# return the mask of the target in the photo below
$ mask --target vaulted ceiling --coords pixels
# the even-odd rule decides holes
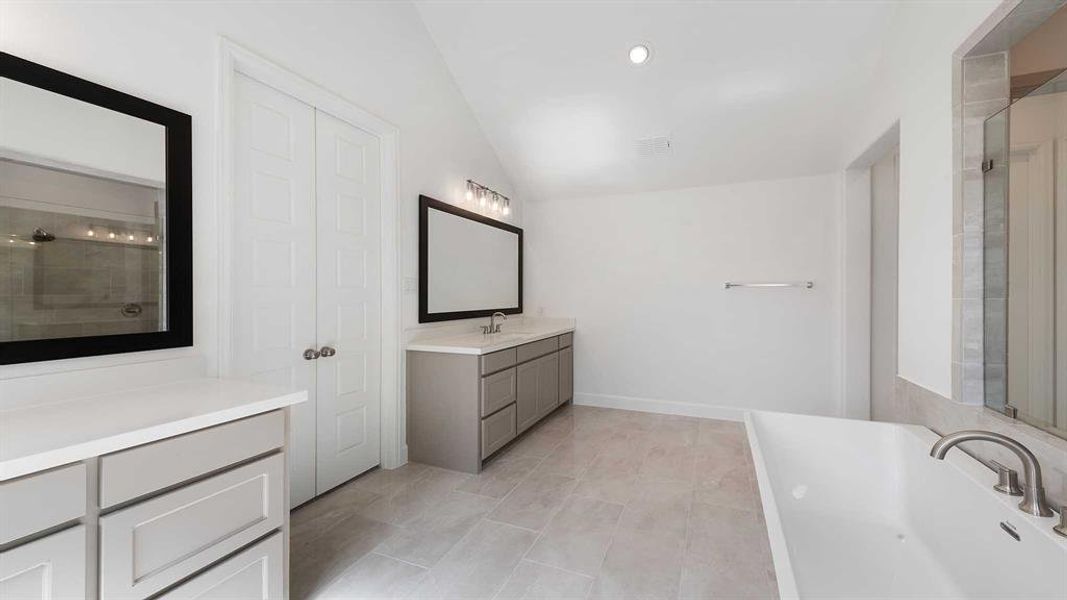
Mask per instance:
[[[894,5],[887,2],[741,1],[725,2],[618,1],[595,2],[529,1],[417,1],[422,19],[517,188],[527,197],[567,197],[685,187],[828,172],[842,167],[842,137],[866,87],[871,85]],[[643,157],[637,140],[669,137],[668,153]],[[652,59],[635,67],[627,58],[630,47],[641,42],[652,49]]]

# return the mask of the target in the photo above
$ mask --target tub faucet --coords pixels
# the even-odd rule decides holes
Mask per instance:
[[[501,325],[495,323],[495,318],[499,315],[503,320],[507,320],[507,316],[503,313],[498,311],[493,313],[490,318],[490,324],[487,326],[482,326],[482,332],[487,335],[495,333],[499,333]]]
[[[1029,514],[1049,518],[1053,513],[1046,500],[1042,480],[1040,466],[1036,457],[1028,448],[1012,438],[992,432],[976,430],[964,430],[944,436],[933,445],[929,454],[936,459],[943,460],[949,449],[960,443],[970,441],[986,441],[1000,444],[1015,453],[1023,464],[1025,479],[1022,501],[1018,505],[1021,510]]]

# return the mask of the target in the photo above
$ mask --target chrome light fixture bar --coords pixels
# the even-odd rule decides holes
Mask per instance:
[[[480,208],[487,208],[495,213],[500,213],[505,216],[510,215],[510,199],[502,194],[469,179],[466,182],[465,200],[469,202],[477,200],[477,203]]]

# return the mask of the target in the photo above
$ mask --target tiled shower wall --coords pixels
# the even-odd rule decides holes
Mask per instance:
[[[91,226],[100,232],[138,232],[138,242],[88,238],[86,218],[66,214],[0,206],[0,234],[7,240],[0,242],[0,341],[151,332],[160,330],[160,257],[158,244],[143,242],[154,228],[147,224],[95,218]],[[37,226],[54,234],[55,241],[31,243],[30,235]],[[141,312],[137,315],[125,315],[122,310],[126,304],[137,304]]]
[[[962,59],[957,110],[962,122],[959,158],[955,163],[957,204],[954,211],[953,328],[953,399],[966,405],[983,405],[986,392],[985,313],[988,308],[993,317],[999,308],[1003,309],[1006,286],[996,284],[1006,280],[1004,221],[1000,218],[998,226],[986,218],[987,210],[985,192],[987,176],[997,176],[997,172],[983,173],[982,163],[986,156],[985,132],[987,119],[1008,106],[1010,89],[1008,54],[1002,52]],[[1000,373],[999,384],[1003,390],[1004,357],[1000,353],[988,370],[992,373]],[[994,161],[995,169],[1007,170],[1005,161]],[[999,228],[999,232],[986,232],[989,225]],[[1002,193],[999,205],[1002,216],[1004,199]],[[987,209],[996,211],[993,201]],[[991,331],[991,340],[998,337]],[[990,344],[991,351],[997,344]]]

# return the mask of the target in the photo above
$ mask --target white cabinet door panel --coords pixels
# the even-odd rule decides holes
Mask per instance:
[[[284,580],[283,560],[284,538],[280,532],[269,537],[159,596],[160,600],[197,600],[201,599],[228,600],[281,600],[284,596],[283,590]]]
[[[317,327],[319,344],[336,350],[336,354],[317,359],[317,493],[322,493],[380,463],[381,284],[380,263],[380,214],[381,192],[378,138],[318,110],[316,114],[317,260]]]
[[[315,328],[315,109],[287,95],[239,74],[235,82],[234,128],[233,253],[232,375],[308,391],[308,401],[292,407],[290,415],[290,494],[293,507],[315,496],[315,450],[316,404],[313,361],[303,359],[303,350],[316,347]]]
[[[63,600],[85,598],[86,588],[86,550],[85,527],[79,525],[0,553],[0,598],[7,600]]]
[[[283,454],[276,454],[101,517],[100,522],[100,589],[102,598],[145,598],[157,592],[281,526],[284,519]]]

